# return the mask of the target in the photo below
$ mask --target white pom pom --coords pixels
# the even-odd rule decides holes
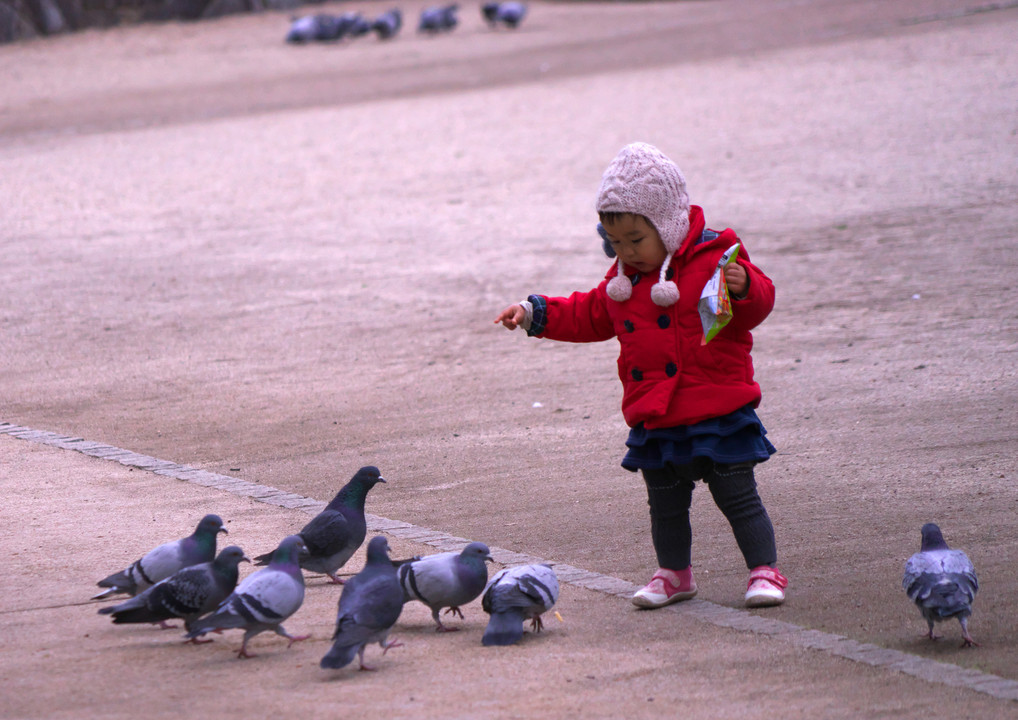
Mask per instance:
[[[618,275],[610,280],[606,290],[609,298],[617,302],[625,302],[631,297],[632,291],[632,285],[630,280],[624,275]]]
[[[679,297],[679,291],[677,286],[674,282],[669,280],[656,283],[651,289],[651,297],[653,302],[660,307],[667,307],[672,305],[678,301]]]

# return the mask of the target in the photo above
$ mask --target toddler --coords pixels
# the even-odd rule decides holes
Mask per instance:
[[[624,147],[604,172],[596,203],[605,252],[617,259],[597,288],[565,297],[532,296],[503,310],[494,321],[511,330],[522,326],[530,336],[570,342],[589,342],[619,339],[618,373],[623,385],[622,413],[630,429],[623,468],[641,471],[647,488],[652,540],[659,567],[648,584],[634,595],[631,602],[642,608],[657,608],[695,596],[697,589],[691,566],[691,533],[689,510],[696,480],[704,481],[715,502],[729,522],[750,572],[744,602],[749,608],[782,604],[788,580],[775,568],[777,557],[773,527],[757,491],[753,467],[775,452],[755,411],[762,393],[753,376],[751,330],[765,319],[775,303],[772,281],[752,263],[743,245],[735,261],[725,266],[724,275],[732,300],[732,319],[707,345],[698,309],[700,293],[713,274],[723,253],[740,240],[732,230],[707,230],[702,208],[690,205],[684,178],[678,167],[657,148],[641,142]]]

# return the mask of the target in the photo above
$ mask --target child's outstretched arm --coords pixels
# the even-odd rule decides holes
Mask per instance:
[[[605,307],[607,297],[604,290],[607,280],[590,292],[575,292],[567,298],[531,295],[525,300],[507,307],[495,318],[494,322],[512,330],[518,327],[526,331],[529,336],[569,342],[595,342],[614,337],[614,329]]]

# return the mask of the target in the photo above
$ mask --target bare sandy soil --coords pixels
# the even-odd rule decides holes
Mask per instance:
[[[492,325],[497,310],[531,292],[561,294],[593,286],[608,267],[594,230],[593,198],[601,172],[621,145],[637,139],[656,143],[680,164],[711,228],[734,227],[778,288],[778,307],[755,335],[762,418],[780,452],[757,471],[762,494],[777,528],[781,569],[791,578],[789,601],[765,616],[1018,680],[1014,517],[1018,507],[1018,295],[1015,291],[1018,177],[1018,7],[1006,2],[724,0],[644,4],[533,3],[527,24],[516,33],[489,31],[471,4],[454,34],[307,47],[284,45],[288,17],[274,14],[93,32],[0,48],[5,79],[0,99],[0,421],[70,434],[326,500],[359,466],[376,463],[390,481],[369,496],[368,512],[642,583],[654,567],[642,481],[619,467],[625,436],[613,345],[572,346],[536,341]],[[401,623],[406,646],[384,656],[378,673],[323,674],[317,668],[331,625],[337,590],[315,579],[291,629],[315,636],[288,651],[275,638],[255,640],[256,661],[234,662],[235,636],[202,648],[177,646],[175,634],[113,627],[84,602],[98,579],[212,510],[232,520],[230,541],[261,552],[308,519],[302,515],[0,436],[4,547],[15,561],[2,580],[3,717],[176,716],[195,706],[231,714],[332,716],[341,711],[400,717],[649,717],[678,708],[694,717],[774,717],[774,702],[790,717],[1004,717],[1015,705],[666,613],[638,613],[624,601],[568,586],[548,633],[501,654],[480,647],[480,605],[468,607],[465,632],[436,637],[424,608],[409,607]],[[982,585],[970,627],[981,648],[961,650],[956,625],[934,644],[900,587],[902,568],[928,520],[974,559]],[[704,491],[694,501],[694,560],[702,598],[739,608],[746,574],[728,527]],[[379,13],[388,2],[316,6]],[[402,4],[411,26],[421,2]],[[433,550],[395,542],[398,553]]]

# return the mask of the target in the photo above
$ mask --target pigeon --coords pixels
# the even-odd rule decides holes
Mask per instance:
[[[377,467],[367,466],[361,468],[339,492],[326,508],[308,523],[298,534],[307,548],[300,555],[300,566],[305,570],[326,574],[333,583],[343,584],[343,580],[336,576],[336,571],[343,566],[363,543],[366,535],[366,523],[364,509],[366,494],[376,483],[385,482]],[[268,553],[255,558],[255,565],[265,565],[274,554]]]
[[[447,612],[463,617],[460,607],[479,597],[487,584],[488,576],[486,561],[492,561],[489,549],[484,543],[472,542],[460,552],[448,552],[436,554],[402,564],[398,568],[399,580],[403,590],[404,602],[418,600],[431,609],[433,618],[437,624],[436,632],[455,631],[460,628],[443,625],[439,617],[441,608],[448,608]]]
[[[402,11],[398,8],[393,8],[377,17],[372,23],[372,28],[381,40],[392,39],[400,30],[402,26]]]
[[[957,618],[961,626],[964,641],[962,647],[978,646],[969,633],[967,625],[972,611],[971,605],[978,590],[978,583],[973,564],[963,551],[949,548],[939,527],[933,523],[926,523],[921,529],[921,547],[919,552],[912,555],[906,563],[902,584],[908,596],[917,606],[928,624],[928,637],[932,640],[938,637],[934,633],[934,624],[952,618]]]
[[[366,35],[372,32],[372,22],[368,19],[358,12],[345,12],[338,17],[342,27],[342,37],[347,38],[358,38],[363,35]]]
[[[523,2],[507,1],[505,2],[489,2],[483,3],[481,8],[483,17],[490,26],[494,28],[501,24],[513,29],[517,28],[527,13],[527,7]]]
[[[155,548],[121,572],[115,573],[98,582],[98,586],[107,589],[95,595],[91,599],[100,599],[115,594],[126,594],[134,596],[185,567],[214,560],[216,552],[217,536],[219,532],[228,533],[219,515],[210,514],[202,518],[193,534],[180,540],[165,543]]]
[[[208,632],[237,628],[246,630],[237,658],[247,658],[254,657],[246,651],[247,643],[259,633],[270,630],[289,640],[288,648],[295,642],[307,639],[310,635],[296,636],[288,635],[281,623],[294,614],[303,603],[305,591],[304,579],[298,563],[298,557],[305,543],[298,535],[290,535],[283,540],[273,554],[269,565],[245,578],[211,615],[200,618],[192,623],[186,639],[195,639]]]
[[[366,566],[345,584],[339,600],[336,627],[331,648],[321,661],[320,666],[326,669],[339,669],[349,664],[356,655],[360,659],[360,670],[374,670],[363,662],[366,645],[376,642],[383,648],[383,655],[392,647],[397,647],[402,644],[388,639],[388,634],[402,612],[403,604],[403,592],[397,576],[397,570],[388,557],[389,546],[384,536],[378,535],[368,542]]]
[[[174,618],[182,618],[186,629],[190,631],[194,620],[212,611],[233,592],[238,580],[238,567],[240,562],[250,562],[238,546],[230,546],[223,549],[213,561],[184,568],[141,593],[117,605],[101,608],[98,613],[112,615],[113,624],[144,623],[161,623]]]
[[[293,18],[288,32],[285,39],[287,43],[302,44],[307,42],[339,40],[345,32],[345,20],[340,16],[321,13]]]
[[[532,628],[537,633],[544,627],[540,616],[554,605],[559,596],[559,584],[553,569],[548,564],[531,564],[504,569],[493,577],[482,597],[482,608],[491,616],[482,638],[482,645],[512,645],[522,638],[524,620],[530,619]]]
[[[422,10],[419,21],[418,32],[426,32],[433,34],[452,30],[458,25],[457,13],[459,6],[457,2],[446,6],[432,6]]]

